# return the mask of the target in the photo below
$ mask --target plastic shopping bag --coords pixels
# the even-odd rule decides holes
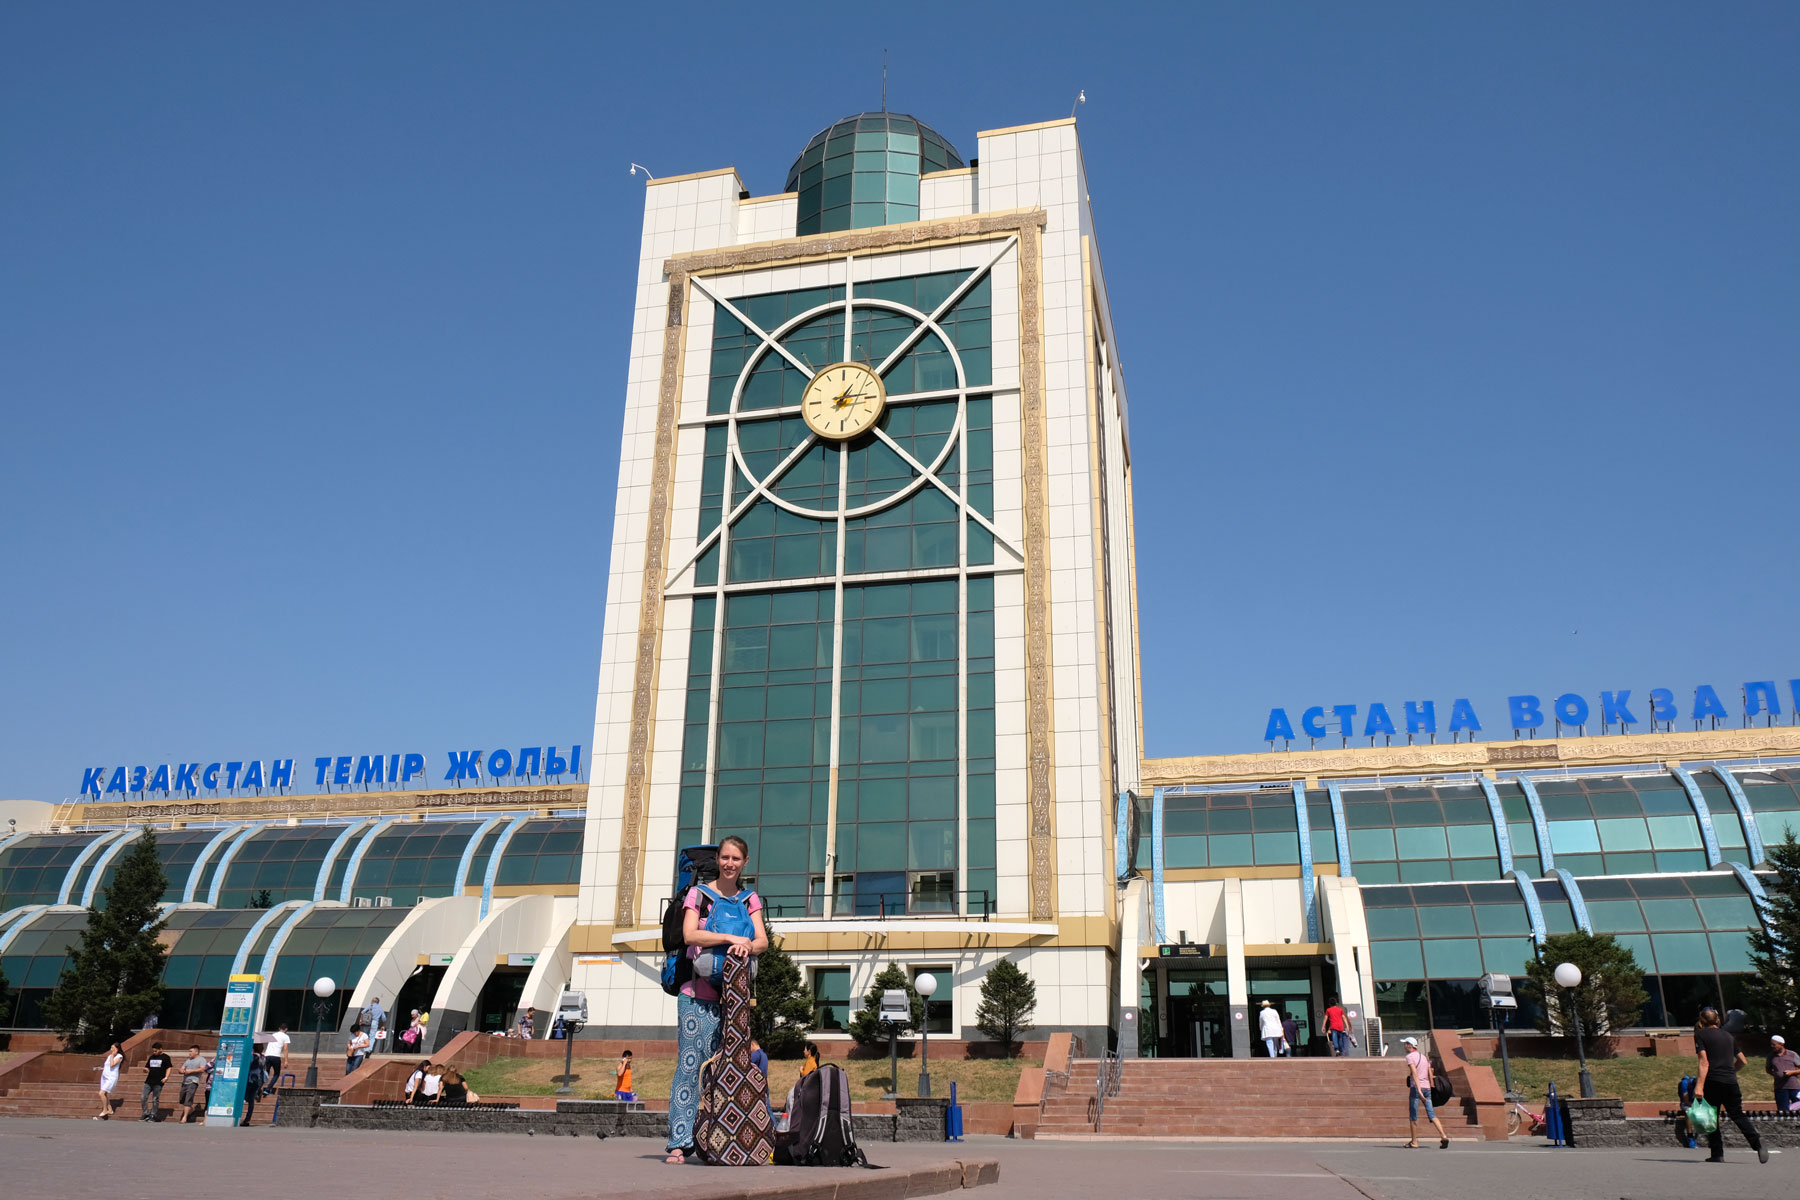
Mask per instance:
[[[1690,1130],[1696,1135],[1701,1136],[1710,1135],[1718,1129],[1718,1109],[1703,1098],[1696,1098],[1689,1107],[1686,1114]]]

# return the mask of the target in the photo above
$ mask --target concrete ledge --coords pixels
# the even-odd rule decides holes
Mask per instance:
[[[1609,1098],[1583,1099],[1570,1097],[1566,1102],[1574,1147],[1607,1148],[1679,1145],[1676,1118],[1659,1116],[1652,1118],[1627,1117],[1625,1102]],[[1763,1143],[1772,1148],[1800,1148],[1800,1115],[1765,1112],[1747,1112]],[[1727,1148],[1743,1146],[1743,1137],[1734,1124],[1727,1120],[1721,1122]],[[1702,1137],[1700,1147],[1704,1149],[1705,1141]]]
[[[668,1118],[665,1111],[647,1111],[641,1102],[558,1099],[554,1110],[538,1109],[501,1110],[437,1106],[377,1107],[337,1103],[338,1093],[329,1090],[285,1089],[275,1123],[280,1127],[373,1130],[392,1132],[484,1133],[547,1136],[667,1138]],[[858,1143],[945,1143],[944,1108],[948,1102],[926,1100],[910,1114],[854,1114],[853,1121]]]

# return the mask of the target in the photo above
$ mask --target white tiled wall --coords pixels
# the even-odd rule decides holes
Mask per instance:
[[[1111,872],[1104,845],[1112,802],[1102,773],[1101,698],[1096,633],[1102,626],[1095,566],[1090,398],[1086,362],[1087,308],[1082,275],[1081,234],[1091,230],[1074,124],[983,134],[979,142],[979,203],[984,212],[1041,206],[1047,214],[1042,240],[1042,313],[1049,506],[1053,721],[1059,913],[1067,916],[1105,913]]]
[[[771,197],[760,197],[739,201],[738,228],[737,240],[740,245],[793,237],[796,229],[798,197],[791,192]]]
[[[977,173],[972,170],[958,170],[927,175],[921,179],[920,196],[920,220],[926,220],[969,215],[977,211]]]

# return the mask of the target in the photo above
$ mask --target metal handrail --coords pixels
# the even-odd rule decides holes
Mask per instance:
[[[1095,1133],[1101,1132],[1106,1098],[1120,1094],[1122,1080],[1122,1061],[1117,1051],[1109,1051],[1098,1060],[1094,1125]]]
[[[972,898],[966,915],[955,910],[931,909],[909,910],[906,892],[895,890],[876,894],[877,907],[875,911],[839,914],[829,918],[835,920],[882,920],[891,917],[956,918],[961,917],[988,920],[996,915],[997,905],[989,889],[971,889],[953,894]],[[774,899],[764,896],[764,908],[772,918],[825,919],[814,899]],[[890,910],[887,902],[890,897],[897,899],[896,905]]]

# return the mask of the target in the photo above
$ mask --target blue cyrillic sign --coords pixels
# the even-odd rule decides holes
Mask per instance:
[[[1622,734],[1647,716],[1653,730],[1687,717],[1696,723],[1728,721],[1733,716],[1713,685],[1701,684],[1694,689],[1692,702],[1684,711],[1670,688],[1652,688],[1635,701],[1631,689],[1600,691],[1593,701],[1581,693],[1565,692],[1547,700],[1536,694],[1507,696],[1505,728],[1516,737],[1528,735],[1554,721],[1563,737],[1582,732],[1598,717],[1603,733],[1616,726]],[[1408,737],[1444,734],[1472,736],[1485,728],[1469,698],[1456,698],[1450,702],[1448,720],[1440,730],[1437,701],[1404,701],[1397,716],[1386,703],[1317,705],[1302,709],[1297,726],[1284,707],[1271,709],[1263,738],[1269,743],[1293,741],[1296,737],[1393,737],[1403,722]],[[1759,717],[1770,721],[1783,714],[1781,690],[1775,680],[1744,682],[1740,689],[1742,717],[1746,724]],[[1800,679],[1785,680],[1792,712],[1800,712]]]
[[[246,760],[84,768],[79,795],[97,798],[151,794],[195,796],[200,790],[240,794],[293,787],[295,759]],[[511,749],[449,751],[442,781],[521,780],[581,774],[582,746],[573,744],[565,755],[557,745]],[[313,786],[321,788],[424,784],[431,780],[428,758],[420,752],[325,756],[313,758]]]

